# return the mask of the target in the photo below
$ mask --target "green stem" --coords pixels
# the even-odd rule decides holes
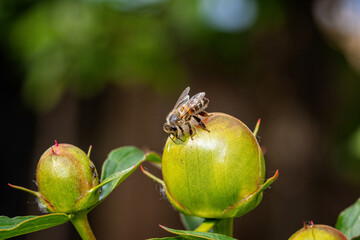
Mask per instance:
[[[213,228],[215,224],[219,222],[219,219],[205,219],[202,224],[201,224],[193,231],[200,232],[208,232]]]
[[[226,219],[221,219],[213,228],[214,233],[218,233],[221,234],[231,237],[233,237],[233,218],[224,218]]]
[[[74,226],[83,240],[96,240],[96,239],[92,231],[87,218],[87,212],[85,211],[81,211],[74,214],[73,215],[71,219],[71,221]]]

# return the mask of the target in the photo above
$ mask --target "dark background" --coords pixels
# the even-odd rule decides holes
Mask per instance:
[[[262,147],[266,148],[265,158],[268,178],[279,168],[280,178],[265,192],[263,201],[255,210],[236,220],[234,237],[241,239],[287,239],[308,220],[333,226],[339,213],[359,197],[360,171],[360,3],[356,0],[273,1],[267,0],[154,0],[150,1],[108,0],[56,1],[29,0],[0,1],[0,58],[2,122],[1,127],[1,215],[12,217],[19,215],[40,214],[33,196],[10,188],[7,182],[36,190],[35,169],[41,154],[55,142],[74,144],[85,151],[93,144],[92,158],[99,172],[108,153],[119,146],[133,145],[161,153],[167,136],[162,129],[162,125],[180,93],[187,86],[191,86],[191,95],[204,90],[210,101],[208,112],[225,112],[238,118],[253,129],[258,118],[262,119],[259,133]],[[89,220],[98,239],[140,239],[169,236],[158,224],[183,230],[177,213],[160,193],[159,187],[137,170],[100,205],[89,214]],[[15,239],[80,239],[70,223]],[[147,165],[158,177],[161,172]]]

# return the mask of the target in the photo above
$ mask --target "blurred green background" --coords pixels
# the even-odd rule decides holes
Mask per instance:
[[[7,182],[35,189],[35,171],[37,162],[41,155],[55,140],[76,145],[86,151],[89,145],[93,145],[92,158],[99,172],[109,150],[124,145],[134,145],[161,153],[167,136],[162,130],[162,124],[185,86],[191,86],[191,95],[204,90],[210,101],[208,112],[218,111],[230,113],[253,129],[258,118],[263,119],[259,134],[261,144],[266,151],[267,176],[271,176],[278,168],[280,172],[279,180],[265,194],[262,204],[253,211],[235,221],[235,237],[241,239],[286,239],[301,226],[303,221],[312,220],[316,223],[334,225],[338,213],[360,196],[360,0],[310,0],[306,1],[264,0],[77,0],[70,1],[17,0],[0,1],[0,58],[2,118],[1,210],[0,214],[9,216],[39,214],[35,198],[9,188]],[[98,239],[142,239],[169,235],[159,228],[158,224],[183,229],[178,216],[155,184],[138,171],[89,215],[90,222]],[[72,225],[68,224],[15,239],[79,239]],[[151,169],[160,177],[160,170]]]

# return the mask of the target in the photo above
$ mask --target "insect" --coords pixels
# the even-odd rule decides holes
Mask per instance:
[[[174,141],[171,137],[173,136],[177,139],[181,140],[180,136],[184,134],[184,127],[187,125],[188,130],[191,138],[193,134],[193,126],[190,122],[191,118],[195,119],[201,128],[209,132],[205,125],[199,117],[199,115],[204,117],[209,115],[204,111],[209,104],[209,100],[205,97],[205,93],[201,92],[197,94],[190,98],[189,95],[190,87],[187,87],[182,93],[176,103],[172,111],[168,115],[166,119],[166,123],[164,123],[163,128],[165,132],[170,134],[170,138]]]

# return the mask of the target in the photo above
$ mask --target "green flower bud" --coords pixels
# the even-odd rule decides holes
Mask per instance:
[[[344,234],[341,233],[341,232],[334,228],[326,225],[321,225],[317,224],[305,225],[304,223],[304,227],[292,235],[289,239],[290,240],[314,240],[318,239],[325,240],[347,240],[347,239]]]
[[[36,178],[39,191],[38,197],[50,212],[54,212],[73,213],[90,207],[97,203],[99,199],[99,193],[91,194],[87,194],[91,189],[99,184],[98,174],[97,173],[94,165],[86,154],[81,149],[69,144],[57,144],[48,149],[41,157],[37,167]]]
[[[162,163],[162,169],[165,191],[172,205],[182,213],[207,218],[230,218],[242,216],[256,207],[261,201],[263,196],[262,192],[277,178],[278,172],[265,183],[265,165],[262,152],[255,136],[244,123],[229,115],[221,113],[213,113],[202,119],[209,132],[200,128],[198,124],[192,123],[196,130],[191,139],[188,134],[175,141],[169,138],[166,143],[163,154]]]

